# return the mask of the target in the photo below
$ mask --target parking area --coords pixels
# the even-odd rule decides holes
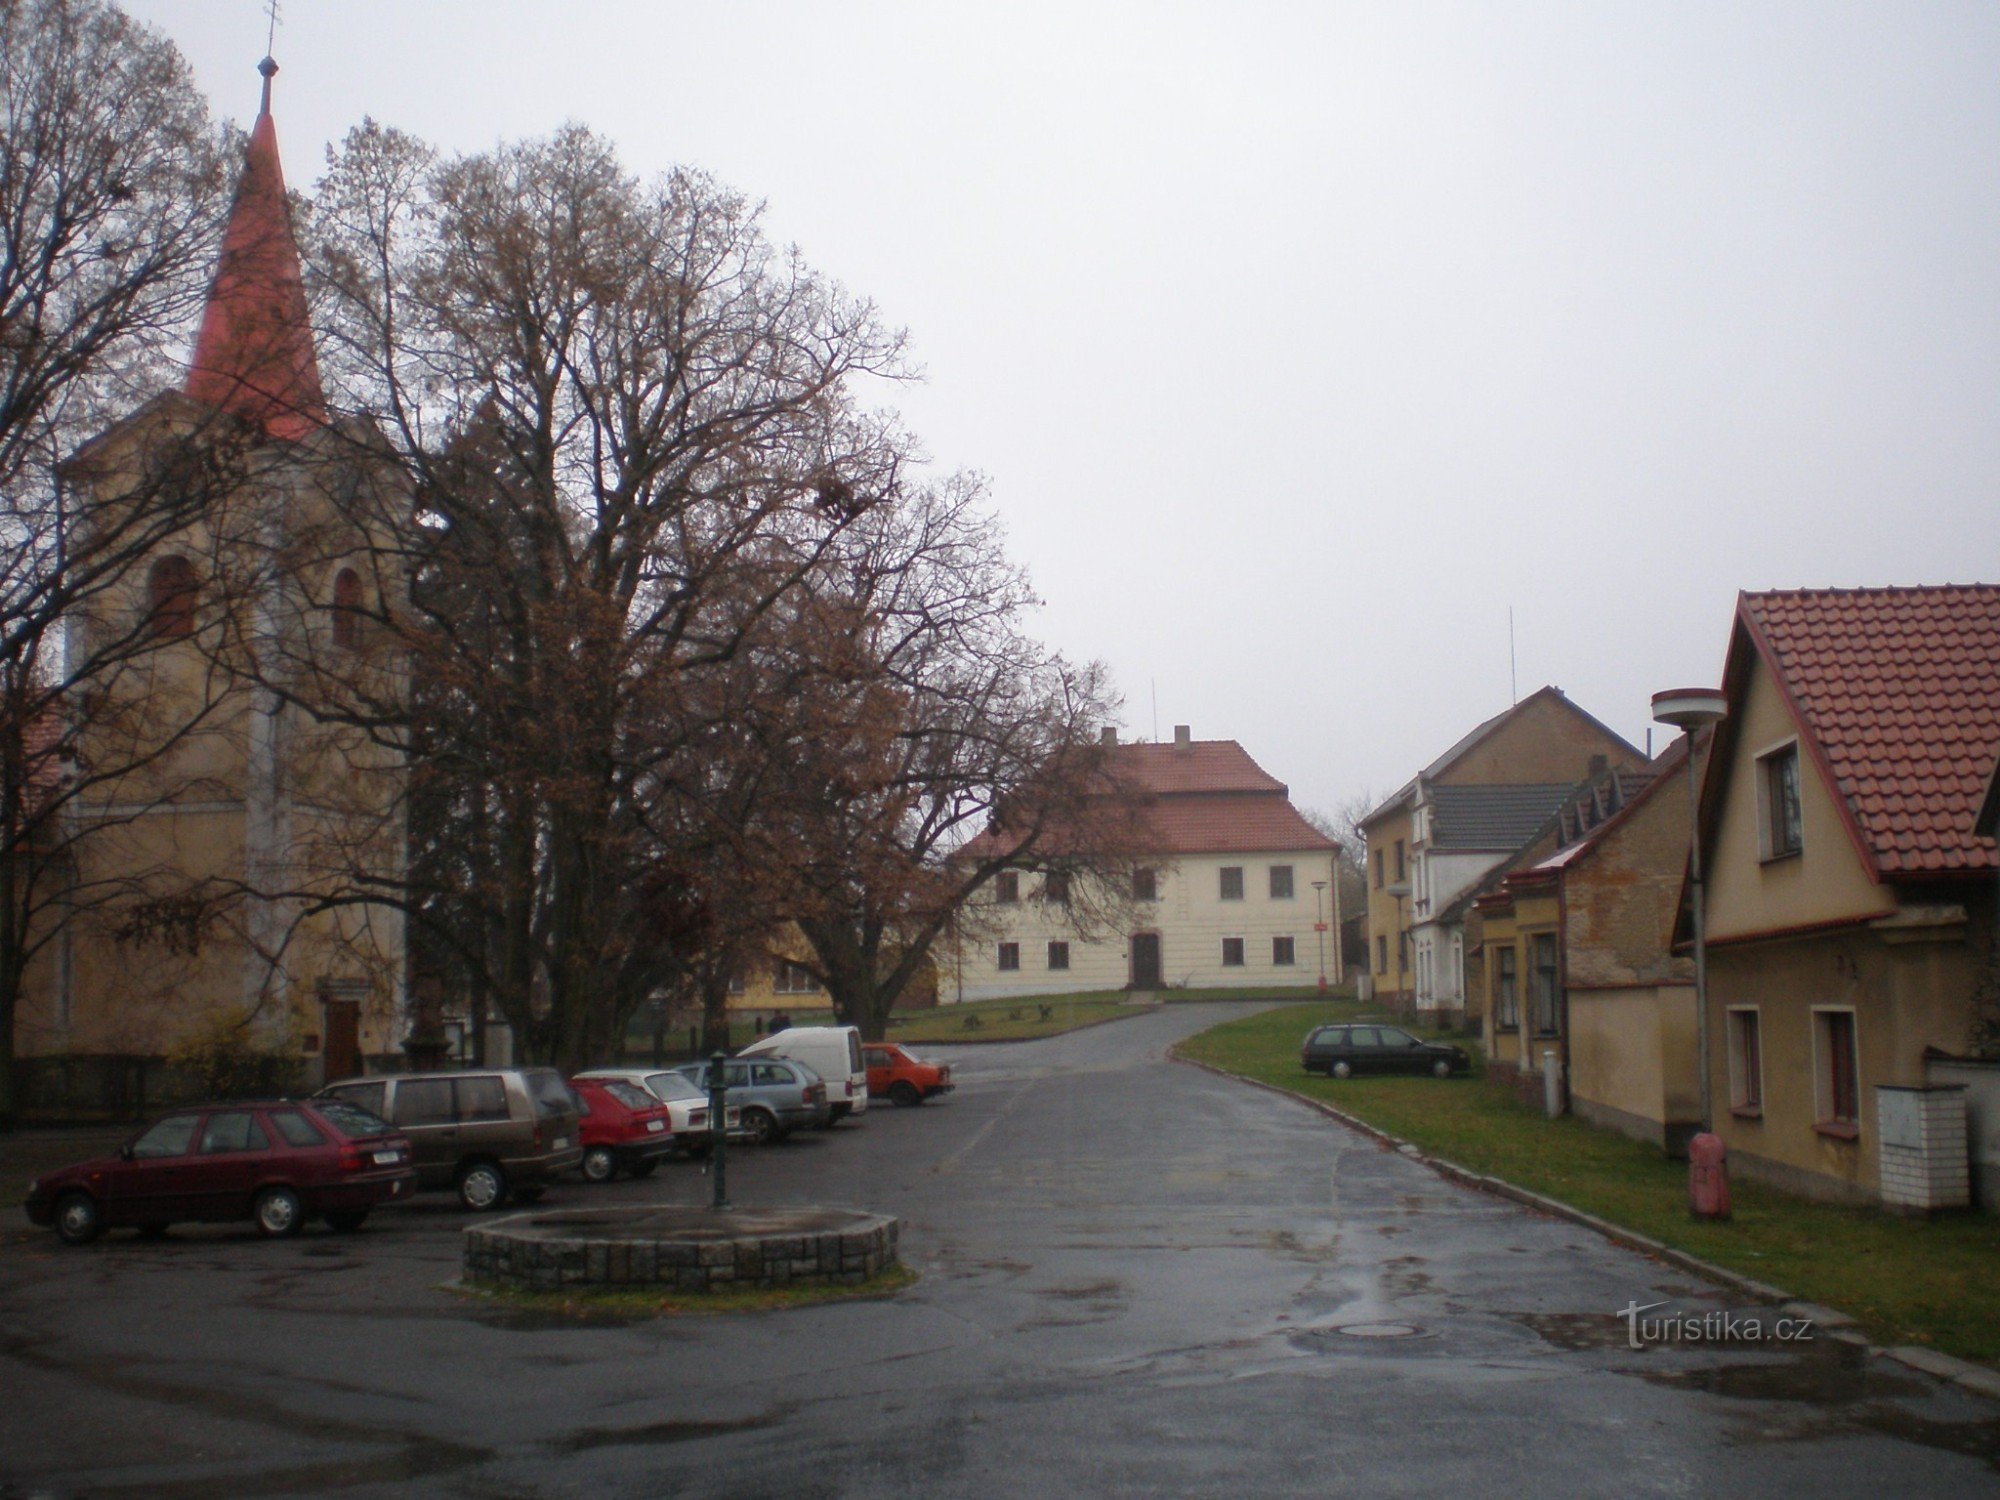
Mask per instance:
[[[157,1243],[118,1233],[77,1251],[21,1226],[0,1245],[0,1495],[846,1495],[1434,1493],[1458,1487],[1633,1494],[1990,1493],[2000,1433],[1993,1408],[1903,1370],[1878,1369],[1831,1340],[1629,1348],[1622,1307],[1655,1303],[1692,1315],[1730,1310],[1723,1293],[1568,1225],[1460,1188],[1288,1101],[1167,1061],[1165,1047],[1235,1009],[1182,1004],[1111,1026],[1018,1046],[961,1049],[949,1098],[730,1156],[731,1198],[743,1205],[818,1203],[896,1213],[919,1284],[890,1297],[727,1317],[577,1320],[468,1297],[452,1289],[466,1216],[446,1194],[380,1212],[362,1233],[265,1242],[250,1227],[184,1229]],[[709,1183],[696,1164],[672,1161],[647,1180],[559,1188],[550,1203],[703,1202]]]

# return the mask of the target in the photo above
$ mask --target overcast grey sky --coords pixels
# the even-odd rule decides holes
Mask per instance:
[[[1138,736],[1187,722],[1199,737],[1236,737],[1307,806],[1395,785],[1510,698],[1508,611],[1514,609],[1520,693],[1549,682],[1640,744],[1653,689],[1716,681],[1737,589],[2000,579],[2000,5],[1980,3],[1150,3],[646,3],[642,0],[284,0],[275,113],[292,185],[310,188],[328,143],[367,114],[459,151],[581,120],[614,140],[637,173],[690,162],[768,204],[768,228],[909,329],[929,382],[897,399],[941,465],[988,473],[1011,546],[1047,599],[1035,628],[1071,655],[1111,663]],[[266,28],[259,0],[128,0],[183,48],[221,114],[253,115]]]

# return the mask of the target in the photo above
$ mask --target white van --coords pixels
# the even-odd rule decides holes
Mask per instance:
[[[858,1028],[851,1026],[793,1027],[776,1032],[741,1049],[737,1056],[767,1055],[790,1059],[810,1067],[825,1083],[830,1110],[829,1125],[851,1113],[859,1115],[868,1108],[867,1076]]]

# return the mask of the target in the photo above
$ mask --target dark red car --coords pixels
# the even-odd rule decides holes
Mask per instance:
[[[667,1104],[637,1085],[619,1080],[576,1078],[569,1084],[582,1104],[580,1136],[584,1151],[580,1170],[587,1182],[607,1182],[621,1169],[636,1177],[645,1177],[676,1147],[671,1112]]]
[[[31,1184],[24,1208],[34,1224],[51,1225],[68,1244],[85,1244],[110,1227],[132,1227],[155,1236],[176,1222],[253,1220],[266,1237],[294,1236],[312,1218],[324,1218],[337,1232],[357,1230],[375,1205],[412,1195],[416,1181],[410,1142],[377,1116],[342,1100],[252,1101],[194,1106],[168,1113],[110,1157],[86,1162],[41,1177]]]

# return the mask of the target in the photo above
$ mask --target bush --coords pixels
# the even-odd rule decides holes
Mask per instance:
[[[203,1097],[221,1099],[285,1093],[296,1084],[304,1061],[299,1041],[289,1028],[279,1037],[258,1028],[254,1010],[224,1009],[214,1012],[166,1052],[166,1063],[192,1080]]]

